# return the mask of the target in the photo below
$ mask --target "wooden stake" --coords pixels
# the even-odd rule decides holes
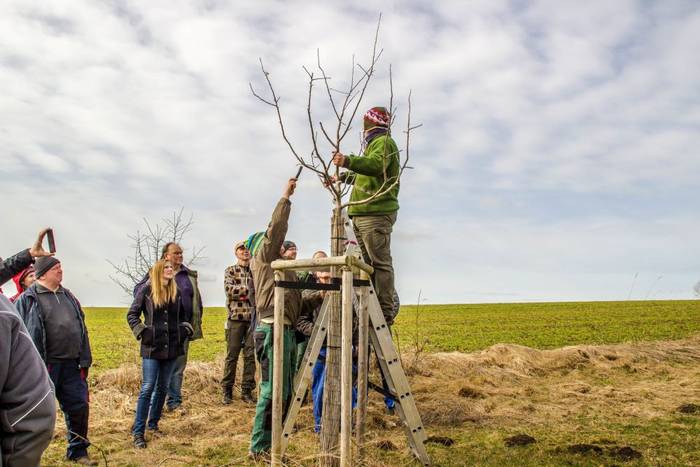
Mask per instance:
[[[368,287],[361,287],[358,314],[358,397],[356,415],[355,431],[357,450],[357,455],[356,464],[361,465],[364,459],[364,446],[365,424],[367,410],[368,388],[368,361],[369,357],[368,340]],[[362,274],[361,279],[367,279],[366,275]]]
[[[351,467],[352,463],[351,437],[352,427],[352,329],[353,307],[353,275],[352,271],[346,268],[342,274],[342,317],[341,372],[341,421],[340,444],[340,461],[341,467]]]
[[[284,289],[280,287],[275,287],[274,294],[274,313],[273,336],[273,356],[272,395],[272,433],[271,466],[281,466],[281,450],[282,422],[283,389],[284,323]],[[283,273],[275,271],[274,275],[276,281],[282,281],[284,278]]]
[[[337,292],[331,292],[327,338],[326,370],[324,386],[320,440],[321,447],[319,457],[319,467],[337,467],[339,463],[338,449],[340,428],[340,406],[341,392],[340,388],[341,378],[341,294]],[[331,256],[340,256],[344,251],[344,225],[341,211],[339,207],[340,200],[336,200],[336,207],[333,214],[331,241]],[[330,270],[333,278],[339,277],[339,267],[333,265]]]

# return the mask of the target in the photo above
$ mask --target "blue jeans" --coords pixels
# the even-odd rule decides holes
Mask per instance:
[[[68,444],[67,453],[67,458],[73,460],[87,456],[87,449],[90,443],[87,438],[89,414],[89,403],[87,383],[85,379],[87,375],[87,368],[82,373],[76,360],[64,360],[47,364],[47,370],[55,388],[55,394],[65,418]]]
[[[313,413],[315,421],[315,432],[320,432],[322,414],[323,396],[326,368],[325,362],[326,358],[326,347],[322,347],[319,352],[319,356],[312,370],[312,384],[311,388],[313,404]],[[357,403],[357,388],[356,383],[353,383],[352,392],[352,407],[355,408]],[[355,365],[353,363],[353,375],[356,375],[357,370]]]
[[[189,345],[189,338],[184,343],[184,354],[175,358],[173,370],[167,388],[167,408],[174,409],[178,407],[182,404],[182,389],[185,367],[186,369]]]
[[[138,398],[134,424],[132,430],[133,434],[144,434],[147,420],[149,429],[157,429],[159,420],[161,416],[167,390],[167,385],[170,379],[176,359],[159,360],[144,358],[142,364],[143,378],[141,390]]]

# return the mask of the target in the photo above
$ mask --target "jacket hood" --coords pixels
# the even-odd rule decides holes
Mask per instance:
[[[16,274],[12,279],[15,284],[18,294],[24,292],[25,289],[22,284],[23,279],[31,272],[35,269],[31,266]]]

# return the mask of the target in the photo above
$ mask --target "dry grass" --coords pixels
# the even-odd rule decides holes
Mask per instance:
[[[480,352],[425,354],[418,362],[411,383],[428,434],[469,432],[483,427],[506,431],[538,426],[560,431],[575,430],[571,420],[581,417],[605,420],[625,418],[644,421],[677,413],[680,405],[700,402],[700,336],[679,341],[593,346],[583,345],[551,350],[536,350],[522,346],[499,344]],[[149,448],[142,451],[133,450],[129,432],[140,384],[140,368],[131,364],[104,373],[96,379],[91,390],[91,441],[104,450],[110,465],[245,465],[254,409],[237,399],[229,406],[220,405],[219,380],[223,361],[219,359],[211,363],[189,362],[185,382],[186,409],[165,415],[160,424],[163,433],[154,438],[148,432]],[[413,465],[397,418],[385,416],[380,395],[371,394],[368,415],[368,458],[364,466]],[[317,444],[310,407],[303,408],[288,453],[288,465],[315,465]],[[65,447],[63,422],[59,422],[56,438],[45,455],[46,465],[60,464]],[[430,444],[428,450],[451,450],[456,456],[464,447],[458,443],[449,447]]]

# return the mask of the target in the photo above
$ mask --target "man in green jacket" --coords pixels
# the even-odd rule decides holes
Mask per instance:
[[[353,184],[348,213],[353,222],[353,227],[364,257],[375,269],[373,280],[379,302],[387,323],[392,324],[396,314],[395,305],[394,272],[391,253],[391,235],[399,207],[398,201],[400,166],[398,147],[390,134],[391,117],[384,107],[373,107],[364,114],[364,139],[365,147],[363,155],[345,155],[340,152],[334,152],[333,163],[337,166],[346,168],[350,170],[341,174],[341,181]]]

